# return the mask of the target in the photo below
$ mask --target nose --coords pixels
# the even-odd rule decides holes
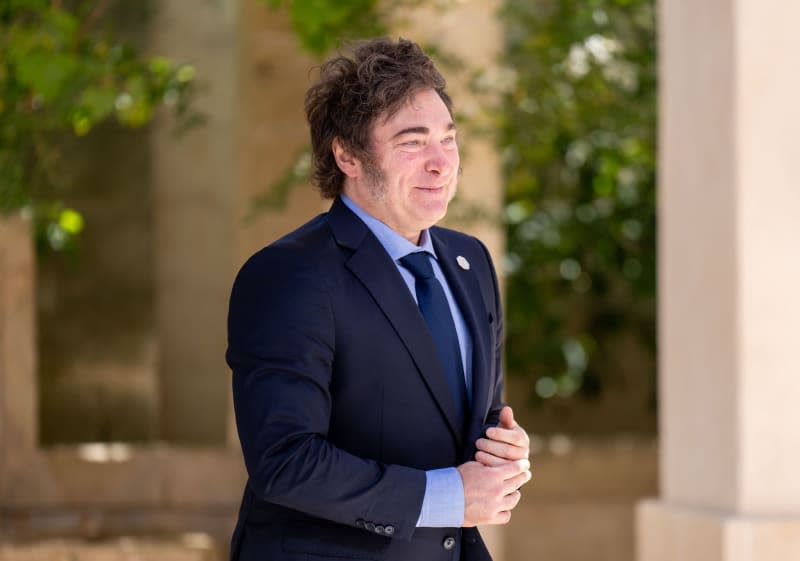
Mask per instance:
[[[429,146],[428,151],[428,156],[425,161],[425,170],[429,173],[441,176],[445,176],[450,174],[457,168],[459,160],[458,148],[446,150],[443,146],[434,143]]]

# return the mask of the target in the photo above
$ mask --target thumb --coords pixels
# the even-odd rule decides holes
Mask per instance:
[[[499,417],[499,421],[498,426],[502,428],[509,429],[514,428],[515,424],[512,407],[508,406],[504,406],[501,411]]]

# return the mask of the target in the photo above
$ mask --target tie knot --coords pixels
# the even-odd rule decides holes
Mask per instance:
[[[434,277],[434,272],[429,259],[428,253],[423,251],[424,252],[416,252],[408,254],[400,259],[401,264],[412,273],[415,279],[426,279]]]

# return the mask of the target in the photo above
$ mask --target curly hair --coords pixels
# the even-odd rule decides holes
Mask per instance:
[[[368,164],[373,163],[370,148],[370,134],[373,124],[378,117],[389,118],[419,91],[430,89],[435,90],[452,115],[452,102],[445,90],[446,82],[431,60],[416,43],[405,39],[376,38],[354,44],[349,55],[339,55],[321,65],[319,79],[306,91],[305,110],[310,129],[312,148],[312,179],[324,198],[333,198],[342,192],[345,176],[337,166],[332,150],[333,139],[338,138],[344,147]]]

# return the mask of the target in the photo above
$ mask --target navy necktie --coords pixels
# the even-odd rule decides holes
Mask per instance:
[[[442,286],[435,275],[427,252],[414,252],[401,258],[399,262],[415,276],[415,288],[419,307],[433,337],[452,395],[461,428],[464,429],[469,409],[467,392],[458,338],[450,308]]]

